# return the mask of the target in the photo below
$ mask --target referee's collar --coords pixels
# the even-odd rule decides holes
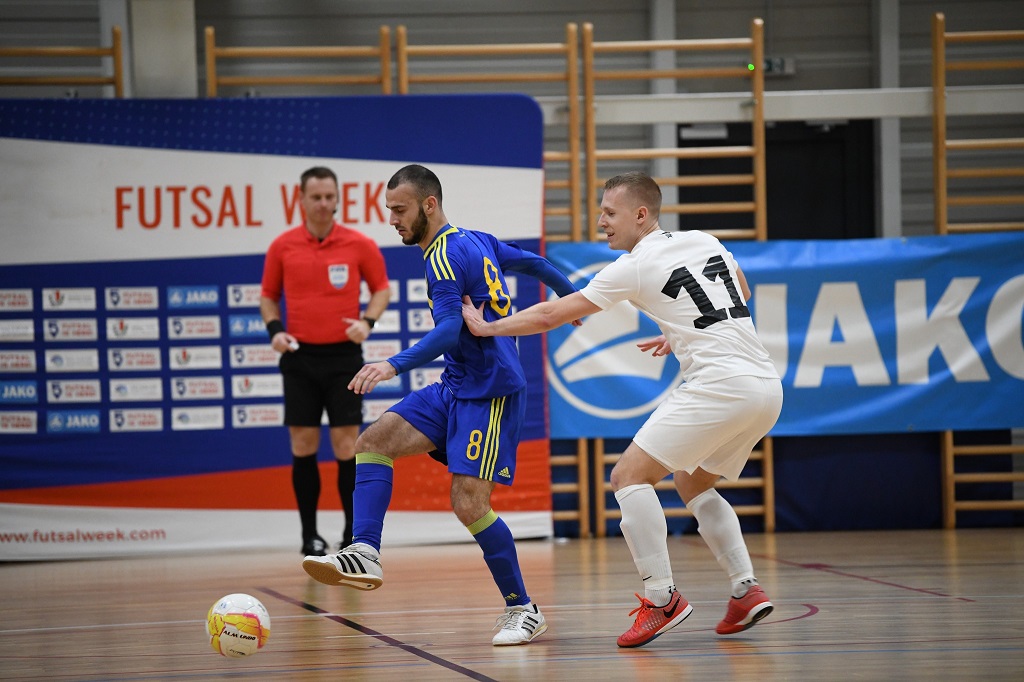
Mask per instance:
[[[322,240],[314,235],[305,222],[303,222],[302,227],[304,233],[307,240],[308,241],[315,244],[322,244],[328,242],[339,233],[339,228],[342,227],[340,223],[336,221],[332,221],[331,228]]]

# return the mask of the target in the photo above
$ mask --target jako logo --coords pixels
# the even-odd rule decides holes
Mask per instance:
[[[661,333],[657,325],[625,301],[594,316],[579,327],[564,325],[548,333],[549,361],[546,375],[557,394],[575,409],[601,419],[625,420],[646,415],[655,409],[682,380],[682,372],[674,355],[655,358],[649,352],[643,353],[635,346],[638,342],[656,337]],[[607,261],[586,266],[569,275],[577,288],[581,288],[598,272],[607,265]]]
[[[169,308],[193,308],[198,307],[202,308],[217,307],[219,303],[219,292],[217,286],[209,286],[181,287],[169,287],[167,292]]]
[[[260,315],[231,315],[229,318],[229,333],[231,337],[251,337],[266,338],[266,327]]]
[[[37,385],[35,381],[0,381],[0,403],[38,403]]]
[[[100,419],[98,411],[65,411],[63,412],[50,412],[47,421],[47,432],[100,432]]]

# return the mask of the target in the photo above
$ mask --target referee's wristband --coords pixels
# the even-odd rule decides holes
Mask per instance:
[[[375,325],[377,320],[373,318],[366,317],[362,317],[362,320],[368,324],[368,326],[371,330],[373,329]]]
[[[266,323],[266,326],[270,339],[273,340],[277,333],[284,332],[286,331],[284,325],[279,319],[276,319]]]

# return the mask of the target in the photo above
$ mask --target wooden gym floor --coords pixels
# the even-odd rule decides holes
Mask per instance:
[[[503,606],[475,544],[384,549],[385,585],[373,593],[315,584],[301,569],[299,551],[0,565],[0,679],[31,680],[417,680],[820,680],[1024,680],[1024,532],[1020,529],[973,530],[749,535],[747,539],[761,583],[775,604],[775,611],[759,625],[739,635],[720,637],[713,630],[726,608],[727,581],[697,534],[669,539],[677,585],[695,609],[687,620],[643,649],[619,650],[614,638],[628,627],[641,583],[622,539],[520,542],[519,551],[528,589],[548,618],[549,631],[526,647],[493,648],[491,626]],[[273,618],[269,645],[254,657],[226,659],[209,650],[204,629],[205,612],[216,599],[229,592],[247,592],[263,600]]]

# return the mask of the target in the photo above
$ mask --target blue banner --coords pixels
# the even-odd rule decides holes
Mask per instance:
[[[403,245],[389,221],[385,184],[407,162],[425,163],[442,179],[446,213],[457,223],[539,251],[543,227],[543,118],[538,103],[522,94],[182,100],[0,100],[0,158],[4,198],[0,207],[0,561],[297,546],[299,527],[290,482],[291,455],[284,420],[283,381],[259,312],[264,255],[276,236],[303,222],[298,177],[311,166],[327,165],[338,174],[337,221],[379,244],[387,264],[392,301],[361,348],[366,362],[382,361],[421,340],[433,328],[421,249]],[[519,344],[528,380],[528,407],[520,445],[515,489],[496,491],[495,502],[515,537],[544,537],[552,533],[549,455],[543,374],[543,339],[536,335]],[[422,456],[400,466],[384,535],[385,543],[451,542],[465,537],[465,528],[450,514],[449,473]],[[371,423],[409,392],[436,381],[444,366],[438,359],[378,385],[363,402],[364,423]],[[516,307],[527,307],[542,298],[539,282],[509,274],[507,282]],[[108,543],[39,541],[68,527],[126,539]],[[320,530],[340,524],[340,500],[328,493],[321,497]],[[318,454],[325,481],[336,475],[329,437],[322,437]],[[323,326],[344,323],[326,316]]]
[[[363,348],[367,362],[385,359],[420,340],[432,327],[420,248],[404,246],[388,222],[383,187],[392,173],[411,159],[429,164],[443,180],[446,206],[459,225],[485,230],[536,251],[540,248],[543,191],[541,110],[531,98],[518,95],[274,99],[174,101],[63,100],[11,100],[0,103],[0,162],[11,199],[0,207],[5,236],[0,263],[0,492],[43,486],[69,486],[205,474],[279,465],[288,451],[277,353],[271,349],[258,307],[264,255],[275,236],[301,222],[297,185],[301,172],[312,165],[329,164],[339,177],[338,221],[374,239],[384,252],[392,288],[392,302]],[[530,405],[522,439],[547,441],[540,337],[520,343],[529,379]],[[438,360],[378,386],[364,402],[367,424],[410,391],[435,381],[444,365]],[[25,219],[56,181],[69,190],[49,200],[50,218],[39,225]],[[541,286],[525,277],[516,289],[516,305],[524,308],[540,300]]]
[[[728,242],[754,291],[750,305],[758,332],[784,380],[785,403],[773,435],[811,435],[1013,428],[1024,426],[1024,233],[1002,233],[887,239],[818,241]],[[660,334],[657,326],[626,303],[594,316],[580,328],[562,327],[548,333],[548,372],[552,438],[631,437],[666,394],[681,380],[675,358],[654,358],[637,350],[636,342]],[[546,254],[580,287],[619,255],[604,244],[552,244]]]

